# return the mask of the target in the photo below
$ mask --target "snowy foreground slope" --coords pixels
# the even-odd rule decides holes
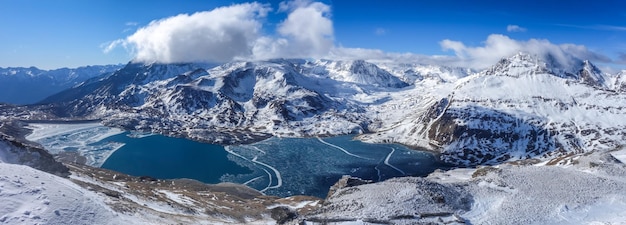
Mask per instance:
[[[333,221],[348,224],[382,223],[403,224],[427,223],[444,224],[624,224],[626,220],[626,172],[625,165],[617,161],[608,153],[595,153],[578,158],[574,166],[542,166],[505,164],[495,167],[482,167],[478,169],[459,169],[443,172],[436,172],[425,178],[396,178],[378,183],[351,186],[340,188],[326,199],[323,209],[312,215],[307,216],[308,221]]]
[[[86,190],[66,179],[21,165],[0,163],[0,202],[0,223],[5,224],[117,224],[128,224],[131,217],[123,218],[103,203],[103,198],[90,191]]]

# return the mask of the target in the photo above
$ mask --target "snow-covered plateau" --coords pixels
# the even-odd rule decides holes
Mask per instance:
[[[626,168],[624,164],[626,139],[626,73],[606,74],[588,61],[572,58],[566,64],[549,55],[532,55],[521,52],[481,71],[443,66],[388,62],[316,60],[275,60],[251,62],[233,62],[218,66],[194,63],[181,64],[131,63],[116,71],[88,81],[47,98],[40,105],[24,106],[0,105],[2,121],[97,119],[112,127],[148,133],[157,133],[211,143],[238,144],[255,142],[272,137],[307,137],[355,134],[362,141],[378,143],[399,143],[407,146],[425,148],[438,154],[440,160],[461,168],[433,173],[424,178],[414,177],[395,178],[379,183],[345,177],[334,186],[325,200],[296,196],[280,200],[234,184],[240,190],[233,199],[222,201],[220,196],[206,200],[218,188],[190,189],[190,185],[178,186],[176,182],[133,177],[75,164],[67,165],[72,173],[68,179],[90,194],[83,196],[99,203],[114,216],[93,208],[94,214],[123,221],[131,216],[140,215],[134,223],[148,223],[156,221],[191,223],[392,224],[440,223],[459,224],[626,224]],[[35,223],[23,211],[21,207],[4,207],[11,222]],[[24,140],[3,130],[7,145],[0,148],[15,153]],[[6,153],[2,161],[22,164],[47,157],[36,157],[7,160]],[[34,170],[16,170],[15,175],[26,177]],[[68,182],[67,178],[54,177],[59,183]],[[1,197],[11,199],[2,188]],[[242,213],[229,214],[234,208]]]

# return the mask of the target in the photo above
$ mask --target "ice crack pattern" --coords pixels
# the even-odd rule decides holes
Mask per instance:
[[[422,176],[444,166],[435,162],[434,156],[428,153],[412,150],[400,145],[384,144],[370,144],[353,140],[353,136],[342,136],[330,138],[273,138],[260,142],[248,145],[227,146],[225,149],[234,157],[228,157],[240,164],[254,171],[250,174],[223,177],[222,181],[240,183],[247,185],[269,195],[286,196],[304,194],[325,197],[329,187],[333,184],[343,175],[349,175],[379,181],[401,176]]]

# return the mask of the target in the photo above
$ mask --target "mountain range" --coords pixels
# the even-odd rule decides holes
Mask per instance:
[[[281,59],[251,62],[234,62],[221,65],[190,63],[183,64],[131,63],[116,71],[84,82],[41,101],[55,117],[101,119],[105,124],[126,129],[159,133],[212,143],[231,144],[254,142],[271,136],[287,136],[296,137],[359,134],[358,139],[370,142],[393,142],[438,152],[443,161],[459,166],[472,166],[535,158],[551,158],[590,151],[594,149],[611,149],[624,144],[626,123],[622,119],[626,113],[624,72],[612,75],[602,72],[589,61],[578,60],[572,65],[563,66],[549,56],[539,56],[521,52],[482,71],[442,66],[356,60],[303,60]]]
[[[33,104],[51,95],[79,84],[87,79],[120,69],[122,65],[105,65],[103,66],[89,66],[74,68],[63,68],[51,70],[44,70],[33,67],[16,67],[0,68],[0,102],[14,104]]]

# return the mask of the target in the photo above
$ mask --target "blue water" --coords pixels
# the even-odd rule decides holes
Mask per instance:
[[[102,167],[138,176],[149,176],[162,179],[177,178],[189,178],[208,183],[229,182],[242,183],[270,195],[284,196],[299,195],[308,195],[325,197],[330,186],[344,175],[350,175],[376,181],[402,176],[424,176],[438,168],[445,168],[431,153],[412,150],[400,145],[386,144],[370,144],[352,140],[354,136],[344,136],[320,139],[314,138],[272,138],[255,144],[225,147],[217,145],[200,143],[184,139],[156,135],[140,138],[131,138],[124,134],[106,138],[102,142],[119,142],[127,144],[115,152],[106,160]]]
[[[242,174],[235,176],[227,176],[222,180],[237,183],[244,183],[267,194],[280,196],[301,195],[311,195],[325,198],[329,188],[343,175],[349,175],[376,181],[382,181],[393,177],[408,176],[424,176],[439,168],[445,168],[445,166],[438,162],[433,154],[427,152],[412,150],[400,145],[390,144],[370,144],[353,140],[353,136],[339,136],[341,137],[323,138],[324,143],[316,138],[272,138],[255,144],[229,147],[226,149],[239,155],[238,157],[230,153],[229,158],[254,170],[253,174]],[[280,187],[272,188],[278,185],[278,180],[276,174],[266,166],[252,161],[255,157],[257,162],[262,162],[271,166],[279,171],[283,182]],[[388,165],[384,161],[389,156]],[[393,154],[389,155],[393,148]],[[341,147],[344,151],[337,148]]]
[[[118,142],[125,143],[125,145],[113,153],[104,163],[101,167],[137,176],[148,176],[162,179],[185,178],[195,179],[207,183],[217,183],[221,182],[220,178],[225,174],[248,174],[254,171],[239,165],[227,158],[227,153],[222,146],[191,141],[186,139],[169,137],[160,135],[153,135],[141,138],[132,138],[127,136],[128,132],[103,139],[102,143],[111,142]]]

